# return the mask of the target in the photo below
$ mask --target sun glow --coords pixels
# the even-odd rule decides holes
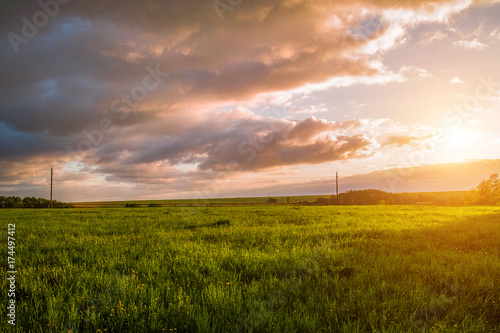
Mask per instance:
[[[445,144],[445,148],[450,149],[461,149],[471,147],[476,140],[477,135],[473,131],[462,129],[452,129],[447,132]]]

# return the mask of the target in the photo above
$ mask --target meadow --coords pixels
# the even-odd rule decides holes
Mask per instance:
[[[31,332],[420,332],[500,332],[500,207],[358,206],[254,206],[254,207],[59,209],[1,209],[3,254],[7,258],[7,224],[15,223],[17,281],[16,326],[8,325],[5,315],[0,325],[2,331]],[[2,291],[7,289],[5,263],[1,268]],[[5,291],[0,303],[3,309],[8,305]]]

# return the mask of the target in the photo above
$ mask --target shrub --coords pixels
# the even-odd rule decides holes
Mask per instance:
[[[329,199],[320,197],[316,199],[314,203],[316,205],[329,205],[331,204]]]

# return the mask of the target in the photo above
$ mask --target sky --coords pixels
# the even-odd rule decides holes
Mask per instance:
[[[54,168],[54,199],[67,202],[112,200],[190,198],[331,194],[335,191],[335,172],[339,172],[341,192],[352,189],[373,188],[394,192],[453,190],[467,190],[500,169],[500,67],[497,60],[500,53],[500,0],[462,0],[408,1],[376,0],[342,1],[281,0],[151,1],[44,0],[1,3],[0,22],[0,195],[49,197],[50,167]]]

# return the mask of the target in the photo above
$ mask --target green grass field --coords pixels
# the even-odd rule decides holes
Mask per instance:
[[[500,332],[500,207],[356,206],[328,206],[322,207],[296,206],[250,207],[195,208],[75,209],[41,210],[21,209],[0,211],[4,263],[1,270],[2,290],[6,291],[7,225],[15,222],[17,282],[16,327],[7,324],[6,316],[1,320],[2,331],[35,332],[375,332]],[[8,304],[5,291],[0,304],[4,310]]]

